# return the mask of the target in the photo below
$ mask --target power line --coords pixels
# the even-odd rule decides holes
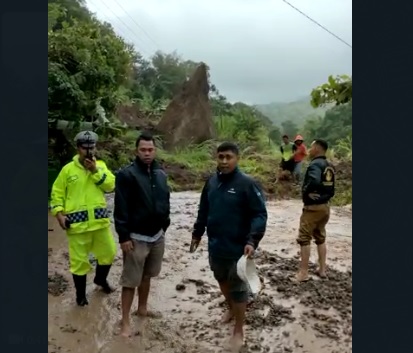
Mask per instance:
[[[316,21],[299,9],[286,0],[281,0],[285,3],[298,12],[314,23],[321,28],[349,47],[352,48],[352,45],[351,45],[343,39]]]
[[[153,50],[144,47],[146,47],[140,35],[139,35],[125,22],[120,18],[104,0],[101,0],[101,2],[111,14],[114,17],[133,35],[139,44],[135,45],[141,53],[142,51],[149,56],[151,56],[150,52]],[[115,0],[118,6],[123,10],[124,14],[132,20],[135,25],[139,27],[146,36],[155,46],[155,50],[159,50],[159,47],[152,37],[147,33],[144,28],[137,23],[126,11],[124,7],[117,1]],[[91,0],[88,1],[94,4]],[[98,8],[95,4],[93,5]],[[108,22],[111,23],[110,19]],[[110,16],[105,16],[108,17]]]
[[[133,19],[120,3],[116,0],[114,0],[117,4],[125,13],[136,25],[136,26],[142,30],[142,31],[155,46],[158,50],[159,49],[159,45],[156,42],[147,32],[142,26]]]
[[[113,12],[111,8],[107,5],[105,1],[102,0],[101,2],[108,10],[112,15],[116,17],[119,22],[123,24],[123,25],[128,31],[132,33],[132,35],[136,38],[139,43],[141,40],[137,34],[123,21],[120,17]],[[137,50],[142,51],[148,55],[150,55],[148,51],[141,46],[137,48],[139,49]]]
[[[114,17],[116,17],[119,22],[123,24],[123,25],[136,39],[139,44],[139,45],[138,49],[149,55],[148,51],[144,47],[144,46],[139,43],[143,43],[141,40],[140,36],[138,36],[134,30],[126,23],[107,5],[105,1],[101,0],[101,2],[109,11]]]
[[[121,37],[125,40],[130,41],[127,34],[126,36],[124,31],[119,28],[118,28],[112,23],[111,23],[109,18],[103,11],[101,12],[102,20],[105,22],[111,25],[115,31],[117,35]],[[91,0],[88,0],[88,2],[92,4],[95,8],[98,8],[95,3]]]

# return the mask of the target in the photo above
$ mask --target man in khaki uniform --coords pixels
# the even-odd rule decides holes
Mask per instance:
[[[310,243],[313,238],[318,249],[319,267],[317,274],[322,278],[326,277],[326,231],[325,227],[329,220],[330,214],[329,200],[334,196],[335,190],[335,173],[334,169],[326,159],[326,152],[328,148],[327,142],[321,139],[313,140],[309,153],[311,160],[305,175],[302,190],[302,197],[304,204],[303,211],[300,219],[299,232],[297,241],[301,248],[301,259],[300,270],[297,277],[298,281],[306,281],[310,278],[308,272],[310,253]]]

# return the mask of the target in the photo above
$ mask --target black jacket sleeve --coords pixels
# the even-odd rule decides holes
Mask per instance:
[[[322,169],[315,163],[310,163],[307,170],[305,179],[302,190],[303,194],[316,193],[322,186]]]
[[[208,194],[208,187],[209,181],[207,181],[204,186],[201,194],[198,212],[197,219],[194,225],[194,228],[192,233],[193,237],[197,237],[198,238],[202,237],[205,232],[206,227],[207,225],[207,221],[209,209]]]
[[[168,193],[167,195],[168,211],[168,215],[166,220],[162,227],[163,231],[166,232],[169,227],[171,222],[170,217],[170,189],[168,185],[167,186]],[[166,182],[167,184],[167,181]]]
[[[129,223],[128,199],[129,195],[128,190],[128,179],[126,174],[122,171],[117,174],[115,184],[114,214],[114,218],[115,228],[117,233],[119,237],[119,243],[122,243],[131,240],[130,236]]]
[[[261,189],[255,182],[251,182],[247,190],[247,196],[248,202],[250,209],[251,220],[250,231],[247,240],[247,244],[253,245],[255,249],[257,248],[266,231],[267,218],[268,218],[264,195]]]

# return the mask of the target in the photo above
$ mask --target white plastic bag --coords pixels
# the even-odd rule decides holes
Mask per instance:
[[[261,289],[261,284],[257,269],[253,260],[244,255],[238,260],[237,265],[237,273],[241,280],[248,284],[253,295],[257,295]]]

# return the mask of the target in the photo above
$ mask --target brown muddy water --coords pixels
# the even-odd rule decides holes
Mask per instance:
[[[161,276],[153,281],[150,299],[150,308],[163,314],[161,318],[144,320],[134,317],[135,336],[126,340],[117,335],[120,316],[120,289],[108,296],[98,291],[92,283],[93,275],[89,276],[88,292],[89,306],[80,308],[75,305],[74,290],[68,268],[68,257],[65,233],[59,229],[57,222],[49,214],[49,230],[48,234],[49,252],[48,321],[49,353],[142,353],[212,353],[225,352],[231,332],[231,324],[219,324],[224,310],[223,299],[208,267],[206,244],[206,237],[195,254],[189,254],[190,233],[196,214],[199,194],[191,192],[172,193],[171,202],[172,223],[167,233],[167,245]],[[256,260],[263,283],[263,289],[259,296],[249,305],[246,329],[246,345],[242,352],[347,353],[352,351],[352,231],[351,210],[343,208],[333,208],[328,228],[328,247],[329,279],[321,280],[315,276],[308,282],[300,284],[294,281],[298,262],[298,250],[295,240],[301,208],[300,201],[268,202],[269,218],[267,232],[256,255]],[[119,252],[109,278],[112,284],[118,284],[122,263]],[[314,247],[311,260],[315,263],[317,254]],[[111,208],[114,202],[109,195],[109,203]]]

